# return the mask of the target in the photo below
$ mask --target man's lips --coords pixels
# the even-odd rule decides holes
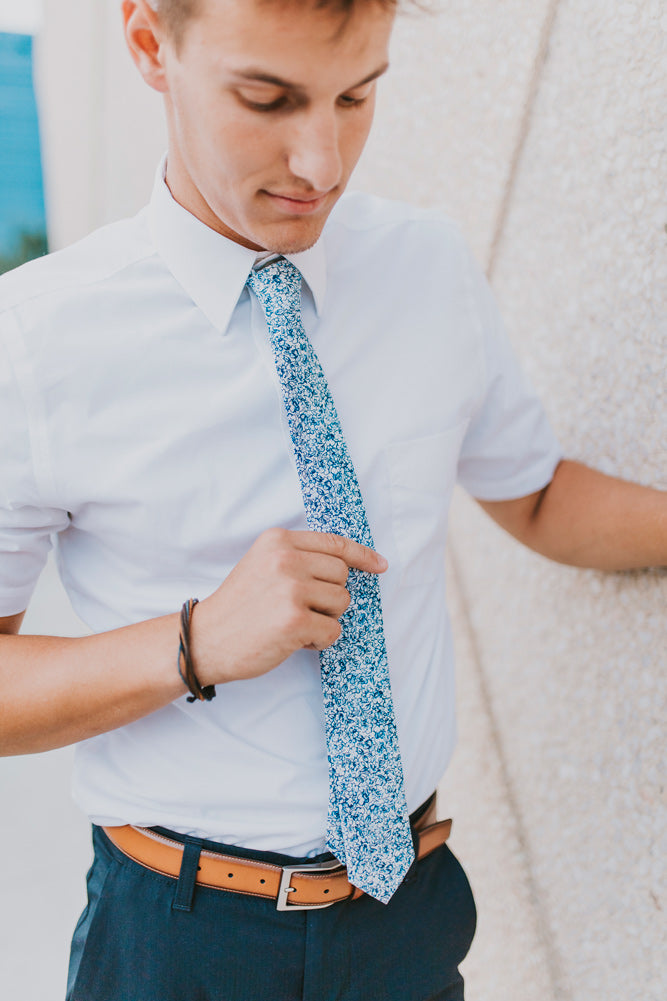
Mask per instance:
[[[265,191],[264,193],[271,199],[273,204],[280,209],[288,214],[301,215],[309,214],[314,212],[323,205],[328,196],[329,192],[319,196],[290,195]]]

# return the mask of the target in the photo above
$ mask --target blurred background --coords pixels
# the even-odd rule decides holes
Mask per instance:
[[[381,84],[375,132],[352,182],[356,187],[442,209],[458,220],[492,283],[523,363],[541,393],[567,454],[610,472],[667,490],[667,14],[662,0],[442,0],[429,12],[407,12],[398,17],[390,74]],[[607,575],[553,565],[516,545],[461,494],[452,510],[449,573],[458,650],[459,748],[441,788],[441,813],[455,816],[452,845],[469,873],[480,909],[477,938],[463,968],[469,1001],[662,1001],[667,994],[665,940],[667,825],[665,762],[667,575],[661,570]],[[0,271],[74,241],[97,226],[138,210],[147,200],[165,136],[159,97],[141,83],[123,46],[118,0],[0,0]],[[70,934],[84,902],[84,878],[90,854],[88,824],[69,802],[70,749],[0,762],[0,995],[18,1001],[62,1001]],[[33,599],[23,631],[75,635],[81,631],[49,563]]]

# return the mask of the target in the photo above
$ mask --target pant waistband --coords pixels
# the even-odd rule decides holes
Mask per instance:
[[[329,906],[340,901],[357,898],[364,894],[348,881],[346,869],[335,859],[291,866],[282,866],[249,858],[203,849],[199,853],[195,881],[197,885],[274,900],[278,910],[314,909]],[[176,879],[180,877],[189,838],[184,844],[153,830],[127,825],[103,828],[107,837],[123,854],[151,871]],[[422,859],[448,840],[452,820],[436,821],[436,798],[434,794],[411,818],[417,859]]]

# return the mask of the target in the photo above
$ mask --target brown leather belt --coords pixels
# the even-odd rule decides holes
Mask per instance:
[[[348,881],[346,870],[336,859],[326,862],[282,867],[278,865],[223,854],[202,849],[195,883],[203,886],[275,900],[278,911],[320,908],[348,899],[355,899],[364,894]],[[180,873],[184,847],[181,843],[148,829],[129,826],[105,827],[104,831],[115,846],[128,857],[154,872],[177,879]],[[435,796],[427,809],[412,826],[417,838],[417,857],[420,861],[445,842],[449,837],[452,820],[435,822],[436,807]]]

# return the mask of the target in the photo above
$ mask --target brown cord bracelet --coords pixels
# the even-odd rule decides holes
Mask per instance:
[[[180,622],[179,645],[177,664],[179,674],[184,683],[192,694],[186,700],[191,703],[197,701],[211,701],[216,695],[215,685],[202,686],[195,672],[190,649],[190,629],[193,609],[198,602],[197,598],[187,600],[182,607]],[[181,661],[184,663],[185,674],[181,666]]]

